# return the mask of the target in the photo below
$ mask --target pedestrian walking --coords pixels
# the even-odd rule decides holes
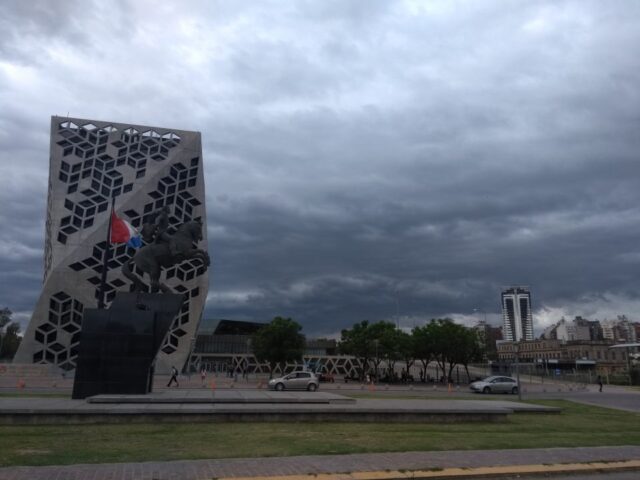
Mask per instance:
[[[171,377],[167,385],[169,388],[174,381],[176,383],[176,387],[179,388],[179,383],[177,378],[178,372],[178,371],[175,366],[172,366],[171,369]]]
[[[596,381],[596,382],[599,386],[599,392],[602,392],[603,390],[603,383],[601,378],[602,377],[598,375]]]

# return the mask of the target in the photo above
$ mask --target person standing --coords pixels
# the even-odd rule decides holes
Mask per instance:
[[[167,385],[169,388],[174,381],[176,383],[176,387],[179,388],[179,383],[177,378],[178,372],[178,371],[175,366],[172,366],[171,369],[171,377]]]
[[[201,369],[201,382],[203,389],[206,385],[206,368],[203,366]]]
[[[603,384],[602,379],[600,375],[598,375],[596,381],[596,382],[599,386],[599,392],[602,392],[603,390]]]

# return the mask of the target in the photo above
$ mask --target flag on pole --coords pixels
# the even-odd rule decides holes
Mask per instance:
[[[118,217],[112,209],[110,239],[110,243],[126,243],[129,247],[138,248],[142,246],[142,240],[138,231],[130,224],[126,221]]]

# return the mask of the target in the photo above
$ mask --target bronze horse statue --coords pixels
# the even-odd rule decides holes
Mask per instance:
[[[194,243],[202,240],[202,223],[198,221],[189,221],[179,226],[175,234],[171,235],[164,234],[165,241],[157,243],[150,243],[143,247],[129,260],[122,267],[122,271],[125,277],[132,281],[134,285],[134,291],[144,291],[146,286],[140,277],[131,271],[133,265],[149,276],[150,280],[150,292],[155,293],[161,290],[165,292],[171,292],[170,288],[160,282],[160,277],[162,270],[173,266],[190,259],[199,259],[207,268],[210,264],[210,257],[206,251],[194,247]]]

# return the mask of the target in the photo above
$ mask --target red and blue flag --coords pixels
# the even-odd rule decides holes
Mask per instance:
[[[142,240],[138,231],[129,223],[127,221],[120,218],[112,210],[110,241],[112,243],[125,243],[129,246],[135,248],[140,248],[142,245]]]

